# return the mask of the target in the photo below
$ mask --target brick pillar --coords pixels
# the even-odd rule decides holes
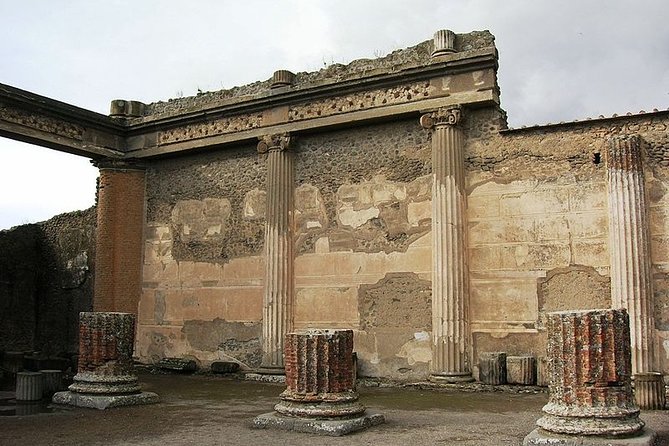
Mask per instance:
[[[267,181],[267,203],[264,252],[265,256],[265,273],[262,328],[263,332],[263,351],[262,368],[267,372],[283,372],[284,363],[283,350],[284,336],[292,329],[294,289],[293,259],[293,210],[294,174],[293,155],[289,150],[290,138],[287,134],[264,136],[257,145],[259,153],[267,153],[268,174]]]
[[[98,190],[94,296],[93,307],[94,311],[118,311],[136,314],[141,293],[142,255],[145,200],[145,173],[143,168],[129,162],[105,159],[93,162],[101,170]]]
[[[280,396],[282,401],[275,406],[275,410],[282,415],[321,418],[351,417],[362,414],[366,409],[358,401],[358,394],[355,388],[353,361],[353,330],[327,330],[311,329],[286,335],[285,348],[286,389]]]
[[[582,435],[631,435],[640,431],[645,424],[638,418],[639,410],[635,403],[631,386],[632,375],[628,313],[623,309],[547,313],[548,346],[549,402],[543,407],[544,415],[536,424],[547,431],[559,434]]]
[[[639,137],[617,137],[609,140],[606,155],[609,219],[610,270],[612,289],[612,307],[627,309],[630,319],[630,329],[632,348],[632,366],[635,373],[654,371],[652,343],[653,331],[652,310],[652,284],[650,262],[650,247],[644,177]]]
[[[433,130],[432,139],[432,163],[433,175],[432,198],[432,256],[432,352],[431,373],[434,380],[451,382],[473,381],[469,357],[470,341],[468,317],[468,273],[466,227],[466,201],[464,155],[464,136],[458,125],[461,114],[461,107],[453,107],[422,115],[420,122],[424,128]]]

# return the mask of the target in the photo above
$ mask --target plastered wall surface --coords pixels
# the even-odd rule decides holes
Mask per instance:
[[[472,112],[465,121],[470,285],[470,318],[474,358],[483,350],[543,356],[545,348],[544,315],[546,311],[609,307],[610,297],[606,171],[603,156],[606,137],[638,127],[645,141],[654,275],[656,335],[658,346],[666,345],[668,321],[667,232],[666,163],[663,158],[668,141],[661,131],[667,119],[633,117],[620,121],[499,133],[504,116],[494,109]],[[296,174],[294,229],[295,253],[295,328],[320,327],[355,329],[360,374],[415,380],[427,376],[430,362],[431,261],[431,171],[429,134],[410,119],[394,123],[330,132],[302,138],[295,144]],[[262,228],[264,209],[263,157],[247,148],[234,153],[214,153],[154,164],[150,170],[147,193],[148,213],[138,348],[140,358],[149,361],[165,356],[191,355],[204,363],[221,358],[236,360],[251,368],[259,365],[263,283]],[[253,175],[226,175],[247,167],[258,170]],[[238,244],[226,240],[241,240],[238,230],[250,236]]]

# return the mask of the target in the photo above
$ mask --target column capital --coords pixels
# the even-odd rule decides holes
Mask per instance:
[[[263,154],[272,151],[288,151],[290,144],[294,139],[289,133],[283,133],[279,134],[264,135],[259,137],[259,141],[257,147],[258,153]]]
[[[437,126],[446,125],[455,126],[460,123],[462,115],[462,108],[459,104],[454,106],[445,107],[423,114],[420,118],[420,123],[423,128],[427,129],[431,129]]]
[[[140,161],[136,159],[105,158],[98,158],[90,161],[93,165],[99,169],[124,170],[145,170],[146,166]]]

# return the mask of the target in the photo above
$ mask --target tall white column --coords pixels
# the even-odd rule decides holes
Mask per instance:
[[[633,373],[637,373],[653,371],[652,335],[653,326],[651,305],[652,301],[652,288],[650,262],[650,243],[648,228],[643,169],[639,138],[634,136],[613,138],[608,141],[606,156],[609,222],[610,270],[612,289],[612,307],[617,308],[626,308],[629,314]]]
[[[461,107],[451,107],[421,116],[421,125],[427,129],[432,129],[432,165],[433,173],[432,202],[432,342],[432,351],[431,374],[434,380],[453,382],[472,381],[471,368],[469,358],[470,338],[468,318],[468,273],[466,227],[466,202],[463,133],[458,126],[461,115]]]
[[[265,279],[263,305],[263,353],[262,368],[268,371],[273,369],[283,373],[284,363],[283,353],[285,335],[292,330],[293,320],[294,281],[293,266],[293,212],[294,172],[293,155],[289,150],[290,138],[287,134],[263,136],[258,145],[258,152],[267,154],[267,200],[265,234]]]

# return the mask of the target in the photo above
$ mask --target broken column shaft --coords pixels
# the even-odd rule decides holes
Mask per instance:
[[[536,424],[547,431],[560,434],[583,435],[631,435],[641,430],[645,424],[638,418],[639,410],[634,401],[631,385],[632,376],[629,337],[629,321],[627,312],[623,309],[569,312],[548,313],[548,366],[550,398],[548,403],[543,409],[544,415]]]
[[[363,413],[365,409],[358,401],[358,394],[355,388],[353,364],[353,334],[351,330],[309,330],[304,332],[287,334],[285,343],[286,379],[287,389],[280,395],[281,401],[274,409],[281,414],[292,416],[323,417],[347,417]]]
[[[353,355],[353,330],[333,330],[311,329],[286,335],[285,346],[286,389],[280,396],[281,401],[275,406],[275,412],[262,415],[253,420],[256,428],[273,428],[338,436],[385,422],[384,417],[379,414],[366,414],[364,406],[358,402],[358,394],[355,388],[355,379]]]
[[[57,392],[52,399],[54,403],[102,409],[118,406],[153,403],[158,401],[157,394],[146,392],[142,393],[134,370],[132,357],[135,332],[135,315],[126,313],[92,312],[81,312],[80,316],[78,372],[74,378],[74,382],[69,388],[69,392]]]

